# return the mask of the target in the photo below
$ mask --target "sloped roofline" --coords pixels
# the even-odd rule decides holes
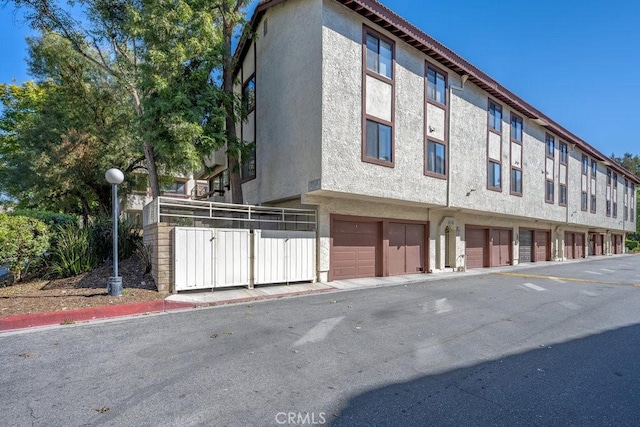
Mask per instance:
[[[409,45],[450,69],[459,75],[468,75],[468,80],[525,117],[531,120],[537,119],[546,123],[546,129],[559,137],[565,142],[576,145],[581,151],[602,162],[607,162],[607,166],[621,173],[635,183],[640,184],[640,178],[618,164],[610,158],[507,89],[475,66],[376,0],[332,0],[348,8],[402,40]],[[257,6],[247,28],[240,41],[235,53],[237,67],[237,71],[249,48],[248,35],[255,31],[266,11],[270,8],[288,0],[261,0]]]

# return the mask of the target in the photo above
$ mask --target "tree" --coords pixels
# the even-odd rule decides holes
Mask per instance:
[[[29,68],[31,73],[40,83],[28,82],[20,86],[0,84],[0,100],[4,107],[0,119],[0,163],[2,167],[0,182],[10,195],[19,200],[22,207],[36,207],[82,214],[86,218],[101,211],[108,212],[110,204],[110,186],[105,182],[103,174],[108,167],[118,167],[128,172],[140,167],[141,152],[137,151],[131,128],[133,117],[126,101],[126,96],[102,70],[78,57],[67,41],[55,34],[47,33],[40,38],[29,40],[30,50]]]
[[[622,157],[618,157],[614,154],[610,155],[611,159],[632,173],[639,177],[640,177],[640,156],[636,155],[626,152]]]
[[[28,269],[29,263],[36,258],[44,253],[49,247],[49,230],[46,224],[36,219],[19,216],[13,216],[5,214],[0,214],[0,265],[8,265],[9,270],[13,275],[16,282],[20,281],[23,272]]]
[[[121,90],[127,92],[130,105],[135,115],[134,139],[141,144],[153,197],[159,196],[160,190],[158,179],[160,169],[164,174],[197,170],[201,166],[201,158],[224,144],[219,98],[212,78],[220,41],[213,25],[215,21],[210,3],[205,0],[85,0],[62,2],[51,0],[15,0],[16,6],[27,8],[27,18],[32,26],[44,33],[54,33],[67,40],[74,51],[87,62],[102,70]]]
[[[232,49],[233,37],[245,24],[245,15],[244,10],[250,2],[246,0],[214,0],[212,5],[217,11],[218,26],[223,42],[220,54],[221,60],[222,89],[224,94],[225,121],[228,161],[230,172],[230,182],[233,203],[244,204],[238,158],[242,156],[242,152],[246,153],[245,143],[236,137],[236,123],[244,116],[242,112],[238,113],[238,100],[233,91],[234,83],[233,77],[237,65],[237,57],[234,57]],[[247,31],[242,31],[243,37],[252,37]]]

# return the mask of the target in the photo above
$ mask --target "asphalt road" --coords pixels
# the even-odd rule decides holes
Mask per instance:
[[[334,293],[190,311],[0,335],[0,426],[67,426],[90,425],[136,426],[389,425],[542,425],[617,426],[640,425],[640,286],[640,256],[625,256],[578,263],[551,264],[498,274],[470,276],[399,286]]]

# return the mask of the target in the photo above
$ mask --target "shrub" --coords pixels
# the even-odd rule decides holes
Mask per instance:
[[[113,233],[113,222],[111,218],[107,217],[101,217],[94,220],[90,227],[92,231],[92,239],[98,259],[103,260],[111,259],[113,251],[112,245]],[[142,241],[142,236],[139,229],[134,220],[118,220],[118,253],[119,259],[127,259],[135,253],[138,246]]]
[[[640,242],[633,240],[626,240],[625,244],[626,244],[627,249],[630,251],[634,251],[634,250],[639,248],[640,246]]]
[[[147,274],[151,272],[152,268],[153,250],[153,246],[149,244],[145,244],[141,241],[136,244],[136,254],[141,264],[145,269],[144,274]]]
[[[38,219],[48,225],[52,231],[55,231],[56,227],[69,224],[74,225],[78,223],[78,218],[74,215],[53,212],[41,210],[23,209],[16,209],[10,214],[16,216],[21,216]]]
[[[51,255],[51,270],[57,275],[63,277],[68,277],[77,275],[91,270],[97,266],[98,260],[94,246],[91,237],[91,230],[88,228],[79,228],[71,223],[58,227],[57,232],[57,243]]]
[[[0,214],[0,265],[5,265],[13,275],[16,282],[20,280],[23,274],[29,268],[29,264],[46,252],[49,248],[50,233],[48,226],[43,222],[37,219],[14,215]]]

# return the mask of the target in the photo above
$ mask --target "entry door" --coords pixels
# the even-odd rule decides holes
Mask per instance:
[[[389,264],[389,275],[395,275],[419,273],[424,271],[424,230],[424,225],[415,224],[389,223],[388,235],[389,239],[389,252],[388,256]]]
[[[589,253],[588,251],[589,256],[594,256],[596,252],[595,251],[596,243],[595,234],[591,234],[590,232],[589,237]]]
[[[531,230],[522,230],[522,228],[519,232],[519,263],[532,262],[533,260],[532,254],[533,242],[533,234]]]

